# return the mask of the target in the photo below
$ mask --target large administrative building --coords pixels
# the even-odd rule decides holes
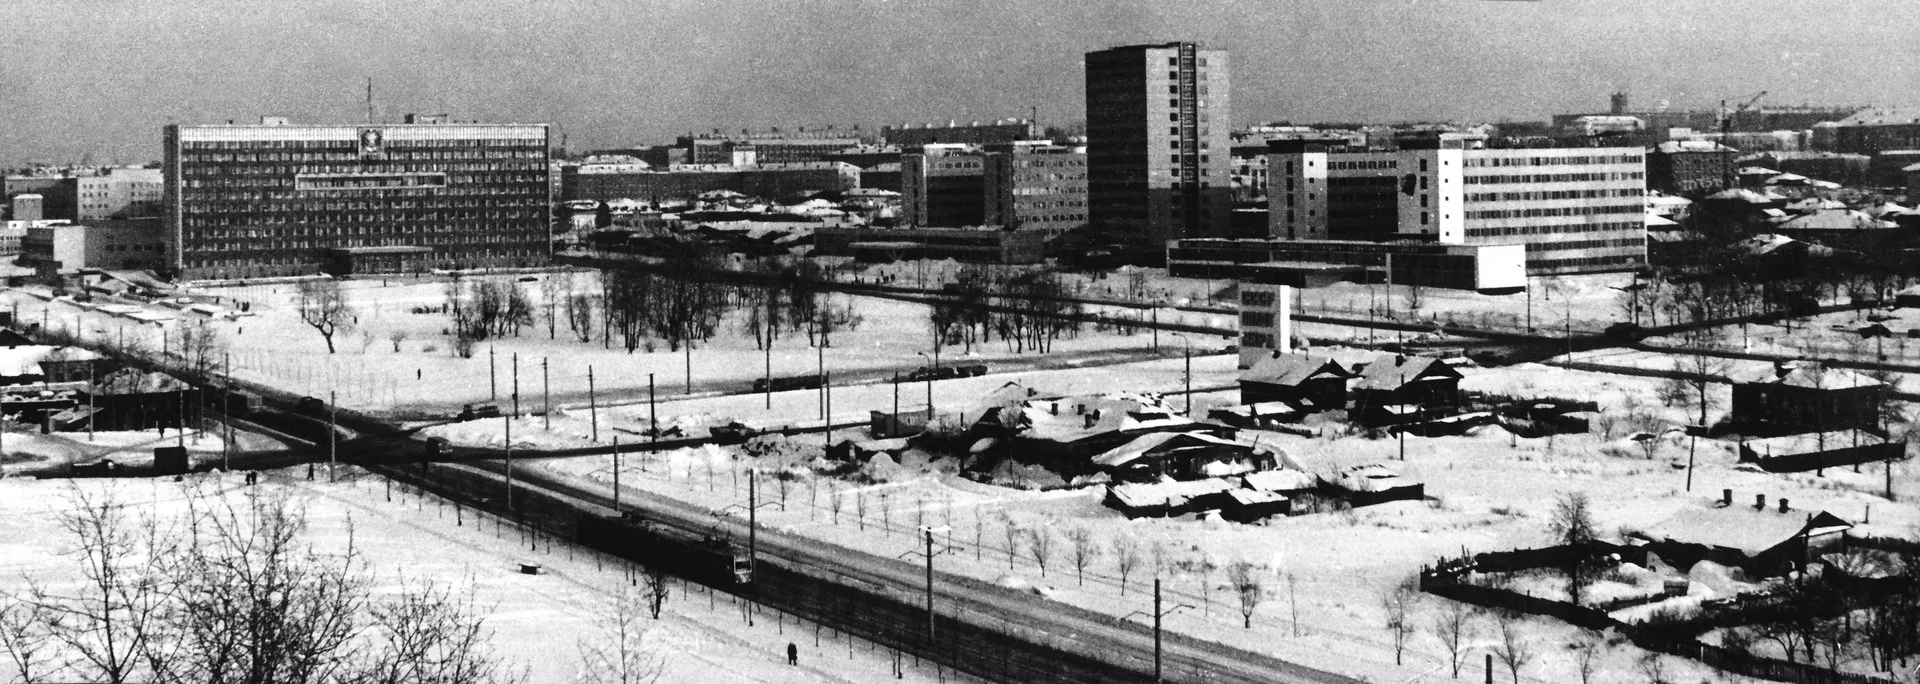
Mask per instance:
[[[1269,236],[1280,240],[1425,240],[1449,244],[1526,244],[1528,274],[1537,275],[1632,270],[1645,264],[1645,152],[1639,148],[1474,149],[1462,141],[1443,138],[1390,151],[1350,151],[1344,145],[1307,141],[1275,141],[1269,159]]]
[[[446,123],[443,117],[408,116],[405,124],[339,125],[293,125],[272,116],[255,125],[165,126],[163,224],[172,274],[183,279],[216,279],[294,275],[417,272],[429,269],[532,266],[545,263],[550,254],[549,126],[542,124]]]

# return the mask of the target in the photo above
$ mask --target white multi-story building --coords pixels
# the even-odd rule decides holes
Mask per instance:
[[[1276,141],[1269,157],[1269,237],[1285,240],[1426,240],[1446,244],[1526,244],[1529,275],[1632,270],[1645,264],[1644,198],[1646,193],[1644,150],[1632,148],[1473,149],[1463,140],[1443,135],[1429,144],[1390,151],[1360,151],[1308,141]]]

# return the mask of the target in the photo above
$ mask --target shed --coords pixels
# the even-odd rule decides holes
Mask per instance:
[[[1127,443],[1093,457],[1091,461],[1097,470],[1108,473],[1117,481],[1145,481],[1162,478],[1185,480],[1237,475],[1269,469],[1275,466],[1276,460],[1272,453],[1233,439],[1215,436],[1206,432],[1153,432],[1140,435]]]
[[[1462,375],[1443,359],[1396,355],[1379,358],[1367,364],[1359,373],[1359,381],[1355,388],[1355,402],[1371,405],[1402,404],[1417,404],[1430,411],[1448,412],[1460,405],[1459,385]]]
[[[1177,516],[1211,507],[1209,503],[1219,500],[1222,494],[1237,489],[1232,482],[1222,479],[1208,479],[1182,482],[1171,481],[1109,485],[1105,505],[1119,511],[1129,518]]]
[[[1731,567],[1739,567],[1758,577],[1778,576],[1808,562],[1817,555],[1839,547],[1845,531],[1853,525],[1825,511],[1808,512],[1793,510],[1783,502],[1780,511],[1767,509],[1764,496],[1759,496],[1754,507],[1740,505],[1706,506],[1686,508],[1632,536],[1649,542],[1653,552],[1677,567],[1686,567],[1704,559]]]
[[[1881,408],[1889,390],[1885,384],[1855,370],[1828,367],[1811,363],[1786,363],[1734,381],[1730,421],[1743,426],[1757,426],[1775,433],[1812,432],[1857,429],[1879,432]]]
[[[1290,512],[1290,498],[1277,492],[1246,489],[1239,489],[1226,492],[1227,499],[1221,509],[1221,516],[1226,519],[1244,523],[1251,523],[1271,516],[1286,515]]]

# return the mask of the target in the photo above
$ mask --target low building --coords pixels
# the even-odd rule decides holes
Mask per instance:
[[[1888,386],[1856,370],[1803,363],[1780,365],[1754,376],[1737,379],[1733,386],[1730,421],[1738,425],[1762,427],[1777,434],[1858,429],[1879,432],[1881,410],[1890,390]]]
[[[861,171],[858,167],[841,162],[684,165],[670,167],[664,171],[628,165],[583,165],[562,167],[562,185],[565,200],[606,202],[628,199],[655,204],[699,199],[702,194],[718,191],[735,192],[750,198],[772,199],[829,191],[843,191],[860,187]]]
[[[1871,155],[1887,150],[1905,150],[1920,149],[1920,109],[1909,107],[1876,107],[1861,110],[1837,122],[1833,129],[1833,149],[1838,152]]]
[[[1122,445],[1092,457],[1093,468],[1105,473],[1115,482],[1151,482],[1166,479],[1187,480],[1244,475],[1276,468],[1278,461],[1274,454],[1255,445],[1201,431],[1157,432],[1143,434]]]
[[[1283,402],[1303,412],[1346,409],[1347,384],[1353,375],[1334,359],[1303,354],[1278,352],[1252,362],[1249,369],[1239,376],[1241,404],[1258,404],[1266,402]],[[1243,354],[1243,366],[1247,357]]]
[[[1755,165],[1776,170],[1786,174],[1793,174],[1850,186],[1858,186],[1868,183],[1872,158],[1868,155],[1832,152],[1800,151],[1796,152],[1769,152],[1740,158],[1736,162],[1742,166]]]
[[[1468,245],[1413,241],[1375,242],[1339,240],[1210,239],[1203,238],[1170,241],[1166,254],[1169,273],[1175,277],[1284,280],[1304,275],[1299,273],[1285,274],[1289,266],[1324,265],[1338,268],[1326,277],[1476,291],[1490,295],[1522,292],[1526,286],[1526,248],[1520,244],[1484,244]]]
[[[34,269],[36,275],[43,278],[72,275],[84,269],[157,270],[167,266],[167,243],[158,220],[98,221],[83,225],[58,225],[28,228],[21,242],[20,255],[21,263]]]
[[[964,126],[952,120],[942,127],[931,123],[919,126],[904,123],[898,126],[882,126],[882,137],[886,144],[907,148],[914,148],[936,144],[961,144],[982,145],[1040,139],[1044,137],[1043,129],[1032,119],[1002,119],[984,123],[975,120]]]
[[[1817,555],[1839,547],[1852,524],[1824,511],[1806,512],[1793,510],[1783,498],[1777,511],[1768,510],[1765,495],[1757,495],[1754,507],[1727,504],[1686,508],[1644,530],[1629,534],[1649,544],[1647,549],[1675,568],[1688,568],[1701,561],[1709,561],[1732,568],[1740,568],[1754,578],[1782,576],[1797,568],[1805,568]]]
[[[1427,411],[1449,411],[1462,405],[1458,386],[1463,376],[1444,360],[1428,357],[1395,355],[1380,357],[1366,364],[1358,373],[1358,381],[1353,390],[1353,400],[1356,407],[1378,408],[1392,406],[1418,406]]]
[[[1920,149],[1914,150],[1886,150],[1874,154],[1868,164],[1868,183],[1874,187],[1885,188],[1899,188],[1905,186],[1904,168],[1920,163]]]
[[[822,256],[850,256],[865,262],[874,263],[920,259],[952,259],[968,263],[1034,264],[1044,261],[1045,234],[1038,231],[1017,231],[995,226],[940,228],[911,227],[895,228],[879,228],[864,226],[821,226],[814,230],[814,254]]]

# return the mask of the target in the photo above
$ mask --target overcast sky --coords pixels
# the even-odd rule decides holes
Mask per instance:
[[[45,161],[142,162],[159,158],[159,128],[166,123],[211,123],[276,114],[307,122],[363,121],[365,78],[374,77],[378,118],[391,121],[406,112],[447,112],[464,119],[557,123],[573,149],[663,142],[690,129],[991,119],[1037,112],[1045,124],[1082,120],[1082,54],[1113,45],[1184,40],[1231,51],[1235,125],[1259,121],[1540,119],[1557,111],[1605,109],[1607,93],[1624,87],[1638,104],[1667,100],[1677,107],[1712,107],[1720,100],[1770,90],[1763,104],[1842,103],[1901,104],[1920,100],[1919,0],[1158,0],[1152,1],[1012,0],[6,0],[0,42],[0,164]]]

